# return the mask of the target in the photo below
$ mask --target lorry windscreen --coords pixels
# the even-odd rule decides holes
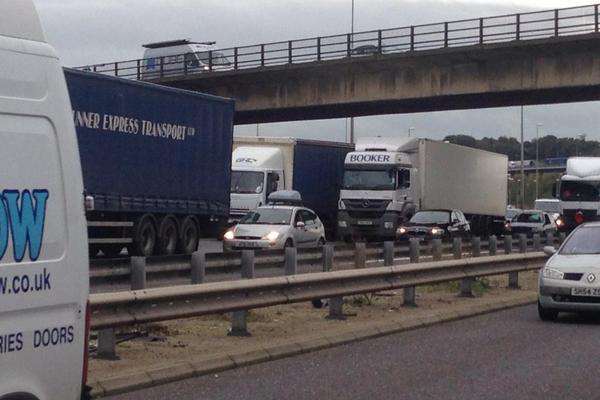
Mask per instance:
[[[393,168],[388,170],[346,170],[344,174],[344,189],[349,190],[396,190],[396,172]]]
[[[446,211],[419,211],[410,219],[410,223],[419,224],[450,224],[450,212]]]
[[[264,184],[264,172],[240,171],[232,171],[231,178],[231,185],[230,192],[238,194],[258,194],[262,193]]]
[[[595,202],[600,200],[600,182],[596,181],[561,181],[560,196],[561,200],[566,201],[590,201]]]
[[[253,212],[246,214],[239,222],[239,224],[255,224],[278,225],[289,225],[291,220],[292,211],[291,209],[271,208],[265,208],[263,209],[259,209]]]

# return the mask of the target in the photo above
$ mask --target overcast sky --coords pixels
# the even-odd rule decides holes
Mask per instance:
[[[57,48],[65,65],[72,66],[138,58],[142,56],[142,43],[181,38],[189,38],[200,41],[214,40],[222,48],[251,44],[349,32],[351,20],[351,0],[35,0],[49,41]],[[588,0],[355,0],[355,30],[359,31],[502,14],[591,4]],[[519,108],[492,109],[362,117],[355,120],[357,137],[379,135],[406,135],[411,126],[419,137],[439,138],[449,134],[465,133],[478,137],[508,135],[517,136],[520,128]],[[600,139],[600,102],[528,107],[525,114],[526,137],[535,136],[536,124],[543,124],[542,132],[563,136],[574,136],[583,132],[591,138]],[[265,136],[289,136],[335,140],[346,140],[346,120],[330,120],[266,124],[258,126],[259,134]],[[236,135],[256,135],[257,126],[236,126]]]

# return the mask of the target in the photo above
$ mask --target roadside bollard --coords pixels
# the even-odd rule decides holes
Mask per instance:
[[[131,290],[140,290],[146,288],[146,257],[131,257]]]
[[[526,253],[527,251],[527,236],[524,234],[520,234],[519,237],[519,252],[522,253]]]
[[[191,284],[200,284],[204,282],[206,273],[206,253],[199,251],[197,251],[192,254],[191,259]]]
[[[477,236],[473,236],[475,237],[472,237],[471,251],[472,257],[480,257],[481,255],[481,238]]]
[[[419,262],[420,254],[420,244],[419,239],[415,238],[411,238],[409,241],[409,255],[410,263],[417,263]]]
[[[247,329],[247,322],[248,310],[242,310],[240,311],[233,311],[231,318],[231,327],[227,336],[246,337],[251,336]],[[254,279],[254,250],[243,250],[241,258],[241,279]]]
[[[488,239],[488,252],[489,256],[495,256],[497,253],[497,238],[495,235],[491,235]]]
[[[559,232],[558,238],[559,244],[561,244],[565,241],[566,237],[566,233],[564,232]]]
[[[540,235],[536,233],[536,234],[533,235],[533,250],[536,252],[538,252],[542,250],[541,239]]]
[[[366,243],[362,242],[357,242],[355,245],[355,268],[359,269],[361,268],[365,268],[366,266]]]
[[[333,266],[334,260],[334,246],[330,244],[327,244],[323,246],[323,271],[326,272],[331,271]]]
[[[452,247],[453,258],[456,259],[461,259],[462,257],[462,239],[459,237],[455,238],[453,238]]]
[[[504,240],[504,248],[505,254],[510,254],[512,253],[513,241],[512,235],[505,235]]]
[[[297,249],[294,247],[286,247],[285,251],[284,270],[286,275],[297,275]]]
[[[390,241],[385,241],[384,244],[383,254],[384,262],[384,266],[392,266],[394,263],[394,242]]]
[[[119,358],[116,353],[116,339],[115,330],[111,328],[98,331],[98,338],[96,358],[106,360],[118,360]]]
[[[546,244],[549,246],[553,246],[555,245],[555,241],[554,234],[551,232],[547,232],[546,235]]]
[[[438,261],[442,260],[442,240],[440,239],[433,239],[431,243],[431,248],[432,256],[434,261]]]

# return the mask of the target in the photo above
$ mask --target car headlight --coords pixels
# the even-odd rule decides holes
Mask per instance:
[[[407,232],[407,229],[403,227],[401,227],[397,229],[397,234],[403,235],[404,234]]]
[[[341,210],[345,210],[346,208],[346,206],[343,200],[341,198],[338,203],[338,209]]]
[[[231,229],[224,234],[224,239],[227,240],[233,240],[235,236],[233,231]]]
[[[564,224],[564,220],[561,218],[557,218],[555,224],[556,222],[557,227],[562,227]]]
[[[564,273],[558,270],[550,268],[545,267],[542,271],[542,276],[545,278],[551,279],[562,280],[564,277]]]
[[[434,228],[431,229],[431,234],[434,235],[438,235],[443,234],[444,230],[443,229],[434,227]]]
[[[342,228],[346,228],[347,226],[347,222],[345,221],[338,221],[338,226]]]
[[[264,240],[268,240],[270,242],[275,242],[279,236],[279,232],[275,231],[271,231],[271,232],[263,237]]]

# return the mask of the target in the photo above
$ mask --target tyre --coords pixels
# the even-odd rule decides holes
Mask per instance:
[[[554,321],[557,319],[558,315],[558,311],[553,309],[550,309],[542,307],[538,299],[538,310],[539,318],[543,321]]]
[[[165,255],[171,255],[176,253],[178,244],[179,234],[178,226],[177,222],[173,216],[167,216],[163,218],[160,224],[158,232],[158,254]]]
[[[179,240],[180,251],[185,254],[191,254],[196,251],[197,252],[200,235],[199,227],[196,221],[196,219],[191,216],[186,216],[183,220],[181,224],[180,241]]]
[[[140,218],[135,225],[135,231],[131,248],[131,255],[148,257],[154,254],[157,241],[157,231],[155,226],[154,219],[151,215],[147,214]]]

